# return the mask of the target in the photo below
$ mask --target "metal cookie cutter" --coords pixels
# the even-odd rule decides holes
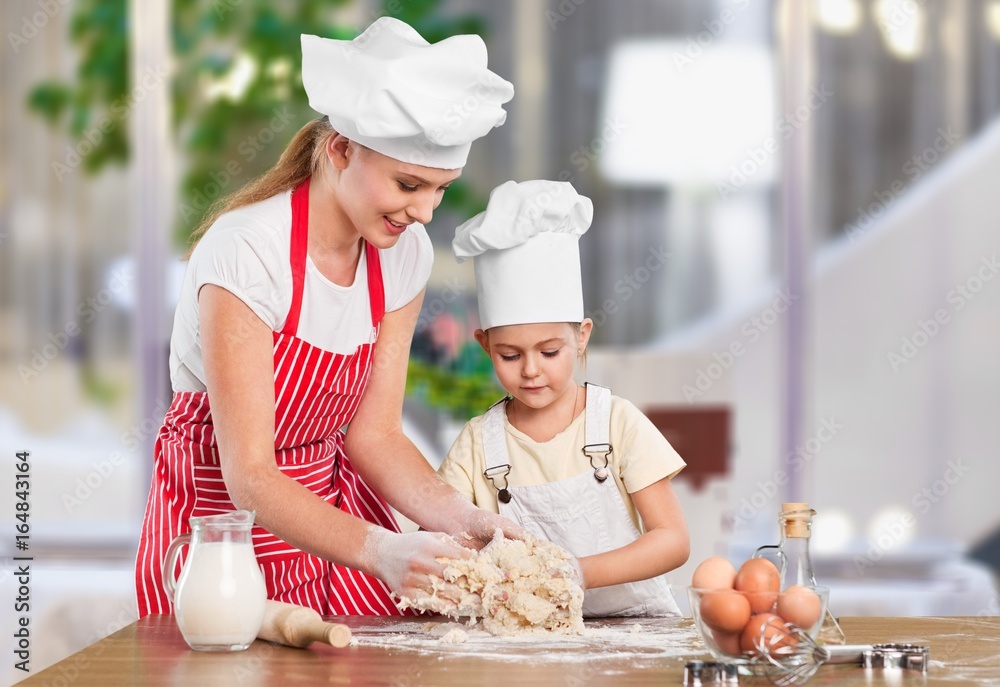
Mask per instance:
[[[823,664],[853,664],[869,669],[904,669],[915,670],[926,676],[930,650],[925,646],[895,643],[883,643],[871,645],[822,645],[793,623],[786,623],[778,631],[794,642],[782,646],[765,637],[763,631],[756,643],[757,652],[751,660],[751,665],[762,670],[775,685],[797,685],[805,683]]]
[[[915,644],[897,644],[892,642],[885,644],[873,644],[870,648],[866,647],[861,656],[861,665],[867,668],[903,668],[907,670],[919,670],[922,675],[927,675],[927,665],[930,661],[930,651],[928,647]]]
[[[929,659],[929,650],[928,646],[899,643],[880,643],[875,645],[845,646],[837,646],[825,647],[830,654],[829,663],[856,663],[865,668],[878,669],[906,669],[918,671],[926,676]]]
[[[710,685],[733,685],[738,684],[738,670],[736,665],[732,664],[716,662],[690,661],[685,664],[683,684],[687,687],[698,687]]]

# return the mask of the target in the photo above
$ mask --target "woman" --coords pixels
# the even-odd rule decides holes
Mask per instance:
[[[303,82],[312,107],[325,115],[300,129],[273,169],[229,198],[199,230],[200,241],[191,252],[171,340],[171,376],[174,398],[157,439],[152,480],[135,570],[140,615],[170,612],[161,572],[166,547],[175,536],[188,530],[188,518],[243,508],[257,511],[254,544],[270,598],[309,606],[324,614],[398,614],[389,590],[410,596],[429,586],[428,574],[442,572],[436,557],[464,555],[456,540],[432,532],[465,535],[472,542],[488,540],[497,525],[515,534],[511,522],[477,509],[441,481],[400,429],[408,353],[433,255],[424,229],[447,186],[459,176],[472,142],[506,120],[501,105],[513,96],[512,86],[486,68],[486,47],[477,36],[457,36],[429,46],[409,25],[384,17],[351,42],[303,36]],[[400,534],[388,503],[430,532]]]

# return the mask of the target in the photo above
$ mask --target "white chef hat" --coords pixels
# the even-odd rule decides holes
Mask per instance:
[[[335,40],[302,34],[302,82],[312,108],[328,116],[333,127],[348,138],[388,156],[404,162],[445,169],[464,167],[472,142],[505,122],[506,114],[501,105],[513,98],[513,86],[487,68],[487,48],[478,35],[458,35],[430,45],[409,25],[392,17],[379,18],[354,40]]]
[[[593,216],[593,206],[590,199],[578,194],[570,183],[540,180],[519,183],[509,181],[492,190],[486,210],[457,227],[452,246],[459,263],[472,256],[474,261],[481,326],[484,330],[503,325],[545,322],[582,322],[584,314],[579,247],[579,238],[590,226]]]

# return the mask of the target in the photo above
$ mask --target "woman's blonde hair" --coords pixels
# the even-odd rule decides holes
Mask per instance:
[[[276,164],[262,175],[250,181],[236,191],[215,201],[209,208],[203,220],[192,233],[190,238],[191,244],[184,259],[188,259],[202,236],[215,222],[222,215],[267,199],[296,187],[303,181],[317,172],[322,163],[328,138],[336,133],[326,116],[309,122],[298,131],[283,152]]]

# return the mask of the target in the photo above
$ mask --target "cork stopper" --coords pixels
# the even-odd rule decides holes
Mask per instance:
[[[815,511],[809,508],[808,503],[800,502],[787,502],[782,504],[780,519],[784,530],[784,536],[787,538],[810,538],[811,522],[812,516],[815,515]]]

